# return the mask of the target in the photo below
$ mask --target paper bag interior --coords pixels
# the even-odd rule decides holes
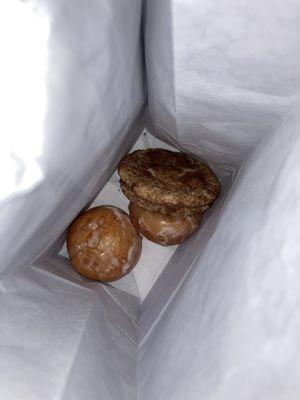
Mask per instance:
[[[178,250],[177,252],[178,245],[168,246],[160,246],[152,242],[146,238],[143,238],[142,251],[141,257],[136,267],[128,274],[117,281],[107,284],[131,294],[139,298],[140,302],[144,300],[152,287],[165,267],[169,264],[171,265],[169,274],[174,269],[180,258]],[[128,207],[129,201],[123,194],[120,188],[118,172],[114,171],[110,178],[90,205],[89,208],[101,205],[112,205],[120,208],[128,212]],[[209,211],[205,214],[205,218],[201,226],[201,230],[205,230],[206,222],[212,212],[217,213],[218,208],[222,203],[232,183],[235,170],[233,167],[227,166],[216,166],[214,169],[221,183],[222,189],[222,193],[218,201],[213,207],[213,211]],[[175,151],[177,149],[157,139],[148,132],[144,130],[130,151],[149,148],[164,148]],[[63,246],[57,255],[68,258],[68,254],[65,242]],[[195,251],[195,258],[201,250],[201,245]],[[197,240],[194,237],[193,241]]]
[[[297,399],[299,395],[300,275],[299,271],[300,181],[300,117],[299,4],[293,0],[241,1],[154,0],[142,2],[138,0],[44,1],[29,0],[25,2],[3,2],[0,6],[0,40],[3,57],[0,79],[2,96],[0,163],[4,178],[1,184],[0,239],[0,398],[7,400],[100,400],[168,400]],[[142,256],[136,268],[124,278],[112,284],[104,284],[81,277],[70,265],[64,246],[67,227],[83,208],[108,202],[126,209],[127,201],[119,190],[116,169],[121,158],[133,148],[146,148],[154,146],[172,148],[193,153],[209,163],[221,181],[222,195],[205,216],[199,231],[179,246],[163,248],[144,239]]]

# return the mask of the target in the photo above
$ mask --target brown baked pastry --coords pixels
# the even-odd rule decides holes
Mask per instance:
[[[138,150],[124,157],[121,161],[118,169],[121,180],[121,186],[124,193],[130,200],[147,209],[166,214],[181,216],[191,215],[197,213],[205,211],[219,195],[220,189],[220,185],[215,175],[207,165],[193,157],[182,153],[161,149],[149,149],[147,150]]]
[[[119,279],[132,270],[137,263],[141,253],[142,245],[141,243],[142,239],[133,226],[127,213],[118,208],[110,206],[99,206],[91,209],[79,215],[74,221],[69,228],[67,236],[67,248],[70,258],[71,263],[76,270],[81,274],[89,278],[101,281],[113,281]]]
[[[147,238],[152,241],[161,245],[166,245],[164,246],[179,244],[193,234],[198,228],[202,219],[202,214],[200,213],[184,217],[175,217],[147,210],[140,207],[134,203],[130,202],[129,209],[131,220],[136,229]]]
[[[175,217],[182,217],[200,213],[202,213],[208,209],[212,204],[208,204],[204,206],[191,208],[193,207],[175,206],[167,206],[165,205],[152,203],[139,197],[126,185],[125,185],[123,181],[120,181],[120,185],[123,193],[130,201],[136,204],[140,207],[151,211],[167,215],[171,215]]]

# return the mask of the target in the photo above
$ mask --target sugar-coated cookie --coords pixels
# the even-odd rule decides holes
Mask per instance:
[[[174,214],[182,216],[202,212],[208,208],[218,196],[220,191],[220,185],[218,180],[212,170],[205,164],[192,156],[177,152],[161,149],[148,149],[146,150],[138,150],[125,156],[121,161],[118,169],[121,180],[121,186],[124,193],[128,198],[143,207],[158,212],[166,214]]]

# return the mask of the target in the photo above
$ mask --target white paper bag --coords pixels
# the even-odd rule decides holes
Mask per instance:
[[[297,1],[268,0],[264,2],[154,0],[143,3],[137,0],[32,0],[25,2],[11,0],[0,4],[1,67],[0,164],[1,168],[0,215],[0,399],[11,400],[100,400],[170,400],[227,400],[238,399],[295,400],[299,398],[300,275],[299,271],[300,211],[299,151],[300,110],[295,108],[300,92],[300,6]],[[88,206],[111,176],[121,157],[128,152],[145,127],[144,82],[147,82],[148,108],[147,130],[162,141],[206,159],[223,173],[222,197],[206,215],[204,224],[197,234],[179,246],[141,304],[136,296],[119,289],[83,278],[70,267],[68,260],[58,254],[67,227],[80,210]],[[150,282],[139,282],[145,289]]]
[[[299,341],[300,331],[300,273],[299,269],[300,251],[300,181],[298,177],[300,166],[300,117],[298,109],[294,116],[289,116],[286,121],[271,138],[263,142],[241,171],[228,198],[215,230],[184,282],[147,332],[140,343],[139,382],[140,398],[147,399],[218,399],[223,400],[239,398],[250,400],[257,398],[272,399],[298,399],[300,367],[298,360],[300,351]]]
[[[129,150],[144,126],[142,109],[144,102],[141,43],[141,2],[136,0],[108,1],[32,1],[22,2],[13,0],[0,3],[1,61],[0,120],[1,134],[1,164],[0,253],[1,257],[0,308],[0,398],[5,400],[76,399],[132,399],[136,392],[137,336],[136,332],[137,300],[132,296],[108,290],[100,285],[87,285],[62,262],[46,259],[40,264],[29,265],[54,242],[83,207],[90,201],[108,178],[120,155]]]
[[[7,84],[1,94],[2,113],[1,124],[1,148],[8,158],[1,167],[5,179],[5,170],[10,171],[10,182],[2,196],[0,215],[0,232],[6,239],[0,241],[1,266],[0,271],[4,272],[30,262],[67,226],[69,222],[93,196],[93,190],[101,178],[103,183],[110,177],[105,174],[116,161],[122,147],[130,148],[140,130],[134,126],[131,130],[131,137],[124,137],[136,119],[144,103],[140,40],[141,5],[139,0],[113,1],[90,0],[88,5],[83,1],[29,1],[24,3],[13,0],[1,3],[1,35],[6,44],[1,54],[6,70],[1,79]]]
[[[191,149],[199,143],[208,156],[219,157],[223,162],[226,158],[238,164],[253,151],[263,138],[273,132],[279,125],[283,116],[290,111],[294,103],[299,102],[300,84],[299,29],[300,7],[297,1],[288,0],[283,3],[279,0],[254,1],[216,0],[149,0],[146,6],[146,58],[149,111],[156,133]]]

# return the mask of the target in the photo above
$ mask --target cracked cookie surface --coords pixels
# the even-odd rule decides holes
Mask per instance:
[[[218,180],[212,170],[204,163],[190,155],[185,154],[162,149],[148,149],[146,150],[138,150],[125,156],[121,161],[118,169],[121,180],[121,187],[126,197],[140,206],[153,211],[180,216],[189,215],[205,211],[213,202],[218,197],[220,190],[220,185]]]

